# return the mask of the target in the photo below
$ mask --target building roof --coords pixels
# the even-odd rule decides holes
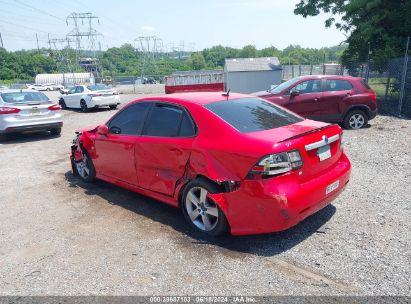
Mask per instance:
[[[264,71],[283,70],[277,57],[262,57],[260,58],[245,58],[225,59],[225,66],[224,70],[227,72],[233,72],[256,71]]]

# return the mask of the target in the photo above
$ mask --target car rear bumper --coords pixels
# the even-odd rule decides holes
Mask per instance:
[[[97,108],[100,107],[112,105],[119,105],[120,103],[120,98],[118,95],[114,95],[113,97],[106,98],[94,97],[89,101],[89,105],[88,105],[90,108],[95,107]]]
[[[377,108],[376,110],[372,111],[371,109],[368,114],[369,118],[369,120],[373,119],[377,116],[378,112]]]
[[[53,123],[48,123],[29,125],[25,125],[8,127],[4,130],[0,130],[0,134],[22,133],[27,132],[32,132],[45,131],[58,128],[62,128],[63,124],[63,122],[57,122]]]
[[[297,224],[309,216],[315,213],[326,206],[338,196],[342,192],[349,181],[351,169],[351,165],[344,152],[338,162],[324,174],[301,184],[298,179],[298,173],[296,172],[273,178],[257,180],[244,180],[241,184],[238,190],[232,192],[215,194],[210,195],[223,210],[228,220],[233,235],[241,235],[267,233],[285,230]],[[339,187],[326,195],[326,190],[328,186],[339,180]]]

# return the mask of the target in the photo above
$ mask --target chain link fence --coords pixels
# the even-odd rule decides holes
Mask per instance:
[[[411,67],[408,63],[411,57],[403,57],[389,60],[385,67],[375,67],[371,62],[368,69],[367,65],[363,65],[355,69],[350,70],[349,74],[353,76],[362,77],[366,79],[369,85],[376,93],[380,113],[384,113],[392,115],[401,116],[411,118]]]

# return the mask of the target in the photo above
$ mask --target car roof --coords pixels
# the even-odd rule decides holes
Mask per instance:
[[[228,97],[222,94],[226,92],[189,92],[185,93],[176,93],[155,97],[143,98],[146,100],[172,101],[182,101],[196,104],[200,105],[204,105],[220,101],[236,99],[241,98],[247,98],[251,97],[255,98],[255,96],[245,95],[247,94],[233,93],[229,93]]]
[[[308,79],[330,79],[328,78],[337,79],[360,79],[357,77],[355,77],[347,75],[306,75],[297,77],[295,77],[301,80]]]
[[[26,92],[37,92],[39,91],[28,89],[8,89],[0,91],[3,93],[11,93]]]

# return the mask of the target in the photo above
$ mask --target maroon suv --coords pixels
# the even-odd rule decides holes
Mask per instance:
[[[273,102],[305,117],[316,120],[328,122],[343,123],[344,127],[348,129],[358,129],[367,125],[368,121],[374,118],[377,113],[376,95],[366,83],[364,79],[347,76],[331,76],[327,75],[323,76],[304,76],[291,79],[281,84],[270,91],[260,92],[253,94],[272,102]]]

